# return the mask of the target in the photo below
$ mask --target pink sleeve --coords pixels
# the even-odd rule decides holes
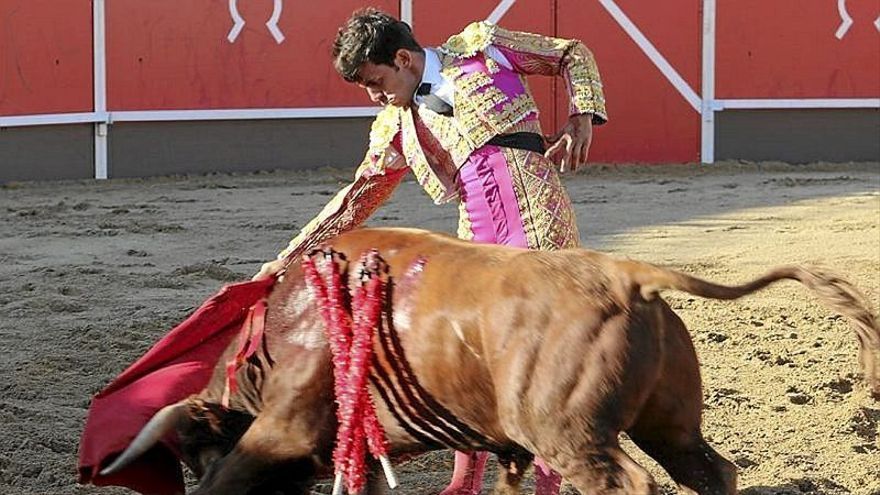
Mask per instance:
[[[600,75],[593,54],[580,41],[555,38],[528,33],[510,31],[495,26],[490,44],[505,56],[517,72],[528,75],[537,75],[560,76],[564,78],[570,101],[570,115],[592,113],[594,124],[601,124],[607,121],[604,95]]]

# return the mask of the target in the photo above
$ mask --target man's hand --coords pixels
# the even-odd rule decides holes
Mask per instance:
[[[565,173],[569,170],[576,171],[578,167],[586,163],[592,139],[592,114],[578,114],[570,117],[569,121],[562,130],[553,136],[544,136],[547,143],[553,145],[544,153],[546,157],[558,165],[561,173]]]
[[[259,272],[251,278],[254,281],[263,280],[275,276],[285,268],[285,259],[277,259],[263,264]]]

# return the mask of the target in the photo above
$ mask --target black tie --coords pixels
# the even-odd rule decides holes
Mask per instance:
[[[432,83],[421,83],[417,89],[416,94],[422,97],[422,101],[427,108],[439,114],[447,116],[453,115],[453,107],[437,96],[431,93]]]

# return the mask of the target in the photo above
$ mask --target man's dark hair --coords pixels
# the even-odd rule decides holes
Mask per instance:
[[[337,71],[348,82],[358,82],[358,71],[365,62],[394,66],[393,60],[397,51],[403,49],[418,52],[423,52],[422,48],[414,38],[410,26],[404,22],[400,21],[385,13],[373,8],[366,8],[353,13],[350,19],[338,31],[333,48],[334,65]]]

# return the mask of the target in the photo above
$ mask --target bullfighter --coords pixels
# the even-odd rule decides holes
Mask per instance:
[[[592,126],[606,123],[607,117],[601,80],[593,55],[581,42],[507,30],[487,22],[475,22],[437,48],[422,48],[407,24],[375,9],[358,10],[338,31],[333,50],[335,68],[343,78],[364,88],[372,101],[384,106],[372,124],[367,155],[357,169],[353,182],[341,190],[272,262],[264,264],[256,280],[279,274],[287,260],[361,224],[388,198],[410,169],[435,204],[457,201],[460,213],[458,237],[474,241],[543,250],[555,250],[579,245],[579,235],[571,203],[558,174],[585,164],[592,138]],[[537,107],[525,78],[529,75],[561,76],[570,100],[570,117],[565,127],[553,137],[542,134]],[[440,495],[475,495],[480,492],[487,453],[457,453],[452,483]],[[538,494],[558,494],[560,478],[537,459]]]

